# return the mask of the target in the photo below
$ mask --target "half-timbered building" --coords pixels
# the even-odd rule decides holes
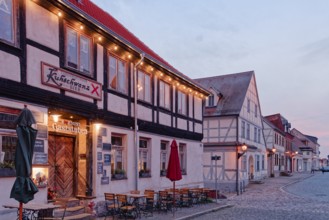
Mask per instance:
[[[203,125],[204,137],[203,142],[204,146],[203,163],[203,175],[206,186],[226,191],[240,191],[252,180],[261,179],[267,175],[267,167],[266,149],[263,134],[262,116],[254,71],[196,79],[196,81],[209,90],[212,94],[208,98],[204,110],[204,121]],[[242,152],[242,145],[247,144],[247,152]]]
[[[0,4],[0,150],[1,154],[0,183],[0,208],[4,200],[8,201],[14,174],[5,173],[3,167],[10,166],[13,160],[17,138],[13,121],[25,104],[33,113],[37,122],[38,135],[33,162],[33,179],[39,188],[34,201],[47,202],[47,189],[51,188],[58,197],[92,196],[100,198],[107,192],[120,193],[135,189],[142,190],[146,188],[160,189],[173,185],[165,176],[172,139],[177,140],[183,179],[176,185],[187,186],[203,186],[202,164],[203,112],[202,103],[209,92],[177,70],[148,47],[110,15],[88,0],[2,0]]]

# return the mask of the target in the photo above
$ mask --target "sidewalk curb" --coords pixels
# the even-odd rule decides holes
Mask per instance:
[[[215,212],[221,209],[233,207],[235,205],[225,205],[218,207],[214,208],[199,212],[189,215],[177,218],[174,219],[176,220],[185,220],[190,219],[206,214],[211,212]]]
[[[310,175],[305,177],[291,182],[286,184],[287,185],[282,186],[279,188],[281,192],[282,192],[298,197],[303,198],[303,197],[287,191],[284,189],[287,187],[294,184],[309,178],[313,177],[316,174],[310,174]]]

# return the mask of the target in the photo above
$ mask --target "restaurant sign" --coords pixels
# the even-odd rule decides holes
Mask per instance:
[[[85,96],[100,100],[102,99],[102,90],[101,92],[102,85],[95,81],[89,79],[72,73],[54,66],[47,64],[48,63],[41,62],[42,75],[41,80],[42,80],[42,84],[57,88],[66,90],[75,93]]]

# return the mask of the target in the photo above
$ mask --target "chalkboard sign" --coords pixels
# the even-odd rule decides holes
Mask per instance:
[[[110,143],[103,143],[103,150],[107,150],[110,151],[112,146]]]
[[[101,183],[102,185],[109,184],[109,177],[106,176],[104,177],[105,176],[101,177]]]
[[[37,131],[38,129],[37,136],[39,138],[47,138],[48,136],[48,127],[45,125],[43,125],[37,124]]]
[[[38,138],[35,142],[34,148],[34,152],[39,152],[44,153],[44,140],[39,140]]]
[[[97,174],[103,174],[103,163],[101,162],[97,162]]]
[[[42,153],[34,153],[33,160],[33,164],[47,164],[48,162],[48,154]]]

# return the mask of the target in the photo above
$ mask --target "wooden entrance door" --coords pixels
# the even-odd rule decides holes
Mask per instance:
[[[57,197],[70,197],[74,196],[75,189],[74,184],[75,180],[74,177],[75,169],[74,162],[75,164],[74,157],[74,150],[75,138],[65,136],[49,135],[48,144],[49,142],[48,155],[48,161],[50,166],[49,169],[49,187],[56,190]]]

